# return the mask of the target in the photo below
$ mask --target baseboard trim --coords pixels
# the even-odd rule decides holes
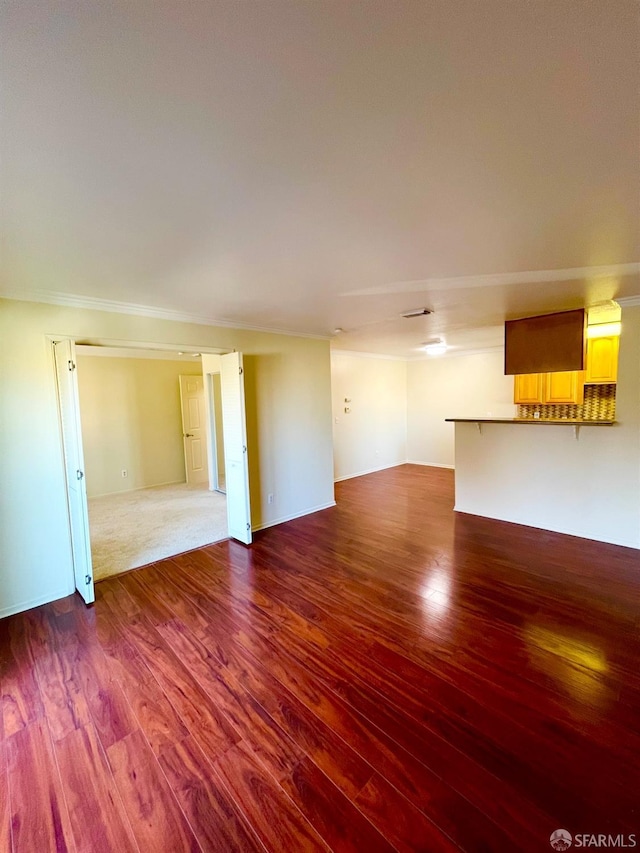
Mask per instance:
[[[178,481],[171,481],[149,485],[141,486],[128,489],[104,493],[97,495],[88,496],[88,500],[118,495],[128,494],[136,491],[140,491],[155,488],[159,488],[164,486],[179,485],[187,485],[186,481],[180,480]]]
[[[543,527],[539,524],[535,524],[516,518],[507,518],[500,516],[475,512],[455,505],[453,510],[460,514],[468,515],[495,521],[518,525],[559,535],[582,539],[622,547],[640,550],[640,544],[636,542],[626,541],[614,537],[606,538],[596,537],[589,535],[584,531],[561,529],[558,527]]]
[[[35,598],[21,603],[0,609],[0,619],[23,612],[27,611],[36,607],[50,603],[61,599],[73,593],[76,590],[73,588],[66,591],[58,591],[53,596],[49,595],[41,596]]]
[[[431,467],[455,470],[455,465],[431,462],[426,462],[411,460],[407,460],[407,464],[419,465],[426,467]]]
[[[281,517],[272,521],[255,526],[252,527],[252,532],[256,532],[290,521],[336,506],[335,500],[334,500],[325,504],[319,505],[304,511]]]
[[[347,475],[336,478],[334,478],[334,482],[340,482],[351,479],[385,470],[406,464],[406,460],[393,463]]]

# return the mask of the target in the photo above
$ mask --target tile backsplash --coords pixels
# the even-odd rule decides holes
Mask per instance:
[[[616,396],[616,384],[605,384],[603,385],[585,385],[584,392],[584,403],[580,405],[566,404],[547,405],[543,404],[518,405],[518,418],[533,418],[536,411],[541,419],[597,420],[615,420]]]

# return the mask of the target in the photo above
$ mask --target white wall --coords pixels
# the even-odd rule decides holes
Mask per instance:
[[[514,417],[516,412],[513,402],[513,377],[504,377],[504,355],[502,350],[490,353],[460,356],[443,356],[407,362],[407,455],[410,462],[422,464],[453,467],[455,463],[453,424],[444,422],[449,417]]]
[[[124,342],[145,341],[184,346],[195,351],[204,348],[238,349],[245,354],[245,381],[249,430],[253,527],[261,527],[333,504],[330,359],[328,341],[182,323],[106,312],[0,299],[0,564],[0,616],[69,594],[73,587],[63,470],[52,360],[46,334]],[[274,493],[274,504],[268,505],[267,493]]]
[[[504,425],[483,425],[481,435],[473,424],[456,424],[456,510],[636,548],[640,548],[640,307],[624,309],[617,391],[617,425],[610,427],[582,427],[576,442],[572,426]]]
[[[179,375],[200,375],[202,370],[199,358],[193,362],[137,358],[97,357],[78,355],[77,363],[87,490],[89,497],[172,483],[185,482],[185,475]],[[125,479],[120,473],[127,469],[128,475]]]
[[[406,362],[333,350],[331,355],[334,456],[334,473],[337,480],[344,479],[406,462]],[[350,408],[350,413],[344,413],[345,406]],[[351,399],[345,404],[345,398]]]

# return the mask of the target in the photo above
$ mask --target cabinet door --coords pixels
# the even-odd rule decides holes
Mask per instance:
[[[584,400],[584,371],[564,371],[545,374],[544,402],[548,404],[581,404]]]
[[[541,403],[543,402],[543,378],[542,374],[521,374],[514,377],[514,403],[523,405]]]
[[[617,379],[619,336],[609,336],[611,337],[593,338],[587,340],[587,360],[586,383],[591,384],[598,384],[615,383]]]

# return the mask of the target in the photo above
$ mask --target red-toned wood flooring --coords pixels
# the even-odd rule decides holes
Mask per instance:
[[[228,540],[98,584],[96,606],[87,609],[76,596],[0,622],[3,729],[0,744],[0,849],[19,851],[273,851],[548,851],[550,832],[640,833],[640,562],[638,552],[454,513],[452,472],[408,465],[337,485],[337,507],[260,533],[251,549]]]

